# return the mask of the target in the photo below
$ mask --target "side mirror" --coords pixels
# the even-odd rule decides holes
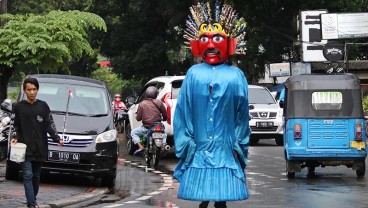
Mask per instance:
[[[12,101],[10,99],[6,99],[2,102],[4,103],[1,103],[1,110],[9,112],[12,112]]]
[[[255,108],[254,105],[249,105],[249,110],[253,110]]]
[[[280,100],[279,103],[280,108],[284,108],[284,101]]]

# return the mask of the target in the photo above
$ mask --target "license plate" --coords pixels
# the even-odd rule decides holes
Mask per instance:
[[[167,136],[167,134],[165,133],[152,133],[152,138],[166,138]]]
[[[365,148],[366,148],[366,146],[365,142],[361,141],[351,141],[350,145],[352,149],[353,148],[356,148],[360,150],[360,149]]]
[[[264,128],[273,127],[273,122],[256,122],[256,126],[260,128]]]
[[[49,151],[48,158],[49,161],[58,161],[74,163],[79,163],[80,158],[80,154],[78,153],[65,152],[57,151]]]

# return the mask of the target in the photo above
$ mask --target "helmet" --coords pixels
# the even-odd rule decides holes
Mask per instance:
[[[121,98],[121,94],[117,93],[114,95],[114,98]]]
[[[2,102],[4,103],[1,103],[1,109],[4,110],[8,111],[12,111],[12,103],[11,99],[6,99]]]
[[[146,98],[150,98],[155,99],[157,97],[158,93],[158,91],[156,87],[152,86],[151,86],[147,88],[145,92],[146,92]]]

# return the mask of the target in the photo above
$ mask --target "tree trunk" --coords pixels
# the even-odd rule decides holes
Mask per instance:
[[[12,75],[12,69],[6,66],[0,66],[0,102],[2,103],[4,99],[8,98],[7,97],[7,90],[9,81]]]

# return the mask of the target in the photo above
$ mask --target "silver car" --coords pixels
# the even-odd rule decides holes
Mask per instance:
[[[250,120],[251,134],[250,143],[254,144],[258,143],[260,139],[275,139],[277,145],[283,145],[283,112],[278,103],[272,95],[268,89],[262,86],[253,85],[249,85],[249,90],[248,92],[249,96],[249,100],[250,112],[252,119]]]

